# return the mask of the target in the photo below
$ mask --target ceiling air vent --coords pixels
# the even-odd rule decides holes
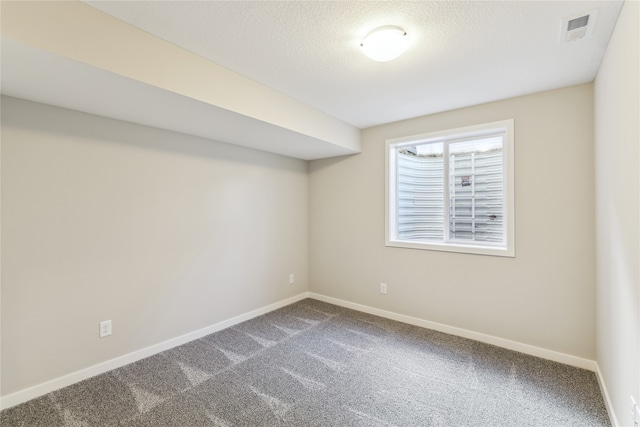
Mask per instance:
[[[582,39],[590,36],[593,31],[597,14],[597,9],[592,10],[568,17],[562,20],[561,43],[567,43]]]

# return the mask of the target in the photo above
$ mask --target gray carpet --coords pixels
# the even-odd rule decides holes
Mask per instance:
[[[473,341],[307,299],[187,344],[57,391],[0,413],[0,423],[4,426],[351,426],[610,426],[595,375],[591,372]]]

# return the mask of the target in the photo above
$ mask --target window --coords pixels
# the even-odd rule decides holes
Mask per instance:
[[[386,220],[386,245],[390,246],[514,257],[514,156],[513,119],[497,122],[445,131],[390,140],[386,142],[387,157]]]

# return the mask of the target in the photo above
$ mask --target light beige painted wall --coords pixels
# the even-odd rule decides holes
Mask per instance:
[[[307,162],[16,99],[2,97],[2,396],[216,323],[307,291],[308,205]],[[113,320],[113,336],[98,339],[98,321]],[[288,284],[289,273],[296,274],[296,285]]]
[[[594,84],[595,109],[596,218],[598,319],[597,324],[597,359],[618,423],[624,426],[632,426],[629,395],[633,395],[640,404],[640,124],[640,2],[627,0],[623,7]]]
[[[348,301],[523,343],[592,360],[595,356],[595,322],[593,152],[593,121],[592,84],[585,84],[380,126],[363,130],[363,154],[346,158],[319,160],[310,162],[310,291]],[[515,119],[516,258],[507,258],[385,247],[384,224],[384,144],[387,139],[495,121],[510,118]],[[378,291],[379,282],[388,283],[388,295],[381,295]]]

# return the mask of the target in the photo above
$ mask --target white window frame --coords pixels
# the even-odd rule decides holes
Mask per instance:
[[[394,247],[452,252],[509,257],[515,257],[515,192],[514,169],[514,123],[513,119],[494,122],[423,134],[391,139],[386,140],[385,173],[385,226],[386,246]],[[460,140],[480,137],[494,134],[504,132],[503,147],[503,201],[504,238],[503,243],[498,244],[494,243],[453,240],[448,240],[449,214],[449,197],[447,197],[449,185],[449,162],[448,155],[444,155],[444,224],[445,234],[442,242],[419,241],[397,239],[397,177],[396,158],[398,149],[405,147],[423,144],[442,142],[446,144]]]

